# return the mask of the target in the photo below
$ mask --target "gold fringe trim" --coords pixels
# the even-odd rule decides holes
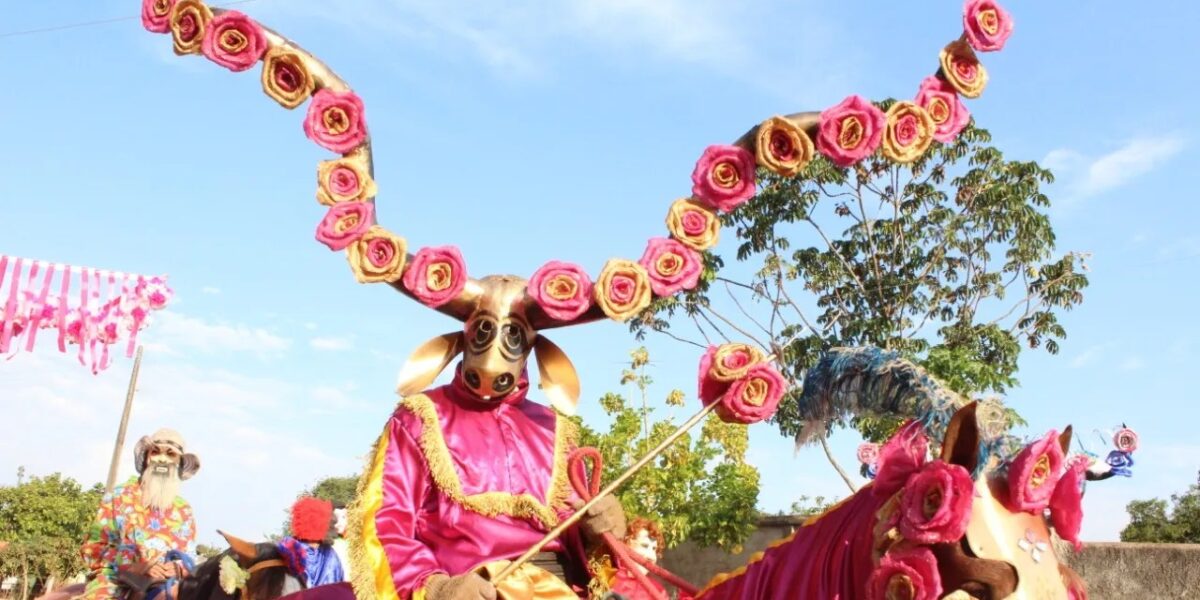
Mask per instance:
[[[383,500],[382,478],[389,442],[390,427],[386,427],[374,445],[366,467],[358,482],[355,500],[348,509],[347,537],[351,567],[351,581],[357,600],[394,600],[399,598],[392,578],[390,567],[376,531],[375,518]]]
[[[501,514],[520,519],[535,519],[548,530],[559,524],[559,519],[555,508],[565,508],[569,492],[566,458],[578,438],[578,428],[573,422],[556,412],[556,425],[553,469],[545,500],[540,500],[528,494],[517,495],[506,492],[486,492],[467,496],[454,469],[452,458],[442,433],[437,412],[433,402],[424,393],[403,398],[400,404],[420,419],[423,426],[418,442],[437,488],[456,503],[481,515],[494,517]]]

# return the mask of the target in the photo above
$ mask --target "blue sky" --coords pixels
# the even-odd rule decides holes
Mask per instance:
[[[199,477],[185,486],[209,542],[218,527],[250,537],[276,528],[292,495],[321,476],[353,472],[394,405],[394,376],[410,350],[457,325],[383,287],[356,285],[343,260],[311,239],[322,211],[313,198],[315,164],[329,155],[302,137],[301,112],[287,113],[260,93],[257,70],[234,75],[198,57],[175,58],[168,37],[147,34],[136,20],[21,36],[2,33],[132,15],[139,9],[133,0],[96,0],[68,11],[35,2],[8,17],[0,33],[0,126],[2,253],[169,276],[178,300],[151,328],[131,437],[165,424],[179,428],[206,461]],[[299,42],[337,70],[364,98],[374,139],[380,221],[414,245],[459,244],[472,273],[529,273],[549,258],[579,262],[594,274],[609,256],[639,257],[646,238],[663,234],[662,218],[670,201],[689,192],[691,166],[706,144],[730,141],[768,115],[827,107],[853,92],[869,97],[909,96],[936,65],[937,51],[960,31],[960,2],[945,0],[923,4],[747,1],[732,7],[712,0],[602,0],[475,2],[424,0],[257,0],[240,8]],[[1200,466],[1192,367],[1200,357],[1193,302],[1200,249],[1197,197],[1188,175],[1200,168],[1193,57],[1200,47],[1190,28],[1200,15],[1193,3],[1176,3],[1169,13],[1113,3],[1085,5],[1010,1],[1018,29],[1004,52],[984,56],[993,83],[969,108],[1008,157],[1043,161],[1059,175],[1051,190],[1059,249],[1092,252],[1092,282],[1083,305],[1063,318],[1070,335],[1058,357],[1032,351],[1021,358],[1021,386],[1007,396],[1039,432],[1073,422],[1099,450],[1093,431],[1128,423],[1142,434],[1136,477],[1092,486],[1085,501],[1085,539],[1116,539],[1128,500],[1184,490]],[[58,470],[89,481],[104,478],[130,361],[95,377],[49,347],[0,363],[5,435],[0,436],[0,482],[12,482],[19,464],[38,474]],[[799,495],[843,496],[846,491],[818,450],[798,452],[769,425],[753,427],[751,458],[764,471],[763,510],[785,509]],[[573,358],[584,382],[584,418],[602,423],[595,398],[616,388],[620,370],[635,342],[621,325],[601,323],[550,334]],[[650,338],[657,394],[692,387],[697,353],[667,338]],[[851,468],[857,436],[845,432],[832,440],[839,457]]]

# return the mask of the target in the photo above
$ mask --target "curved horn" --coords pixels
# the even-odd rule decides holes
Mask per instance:
[[[433,309],[462,322],[466,322],[470,316],[483,292],[483,284],[475,278],[469,278],[463,290],[458,296],[446,303]],[[410,291],[405,288],[402,281],[397,281],[389,284],[406,296],[415,300],[418,300]],[[411,262],[412,258],[411,253],[407,260]]]

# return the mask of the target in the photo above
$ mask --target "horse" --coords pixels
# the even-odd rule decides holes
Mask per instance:
[[[810,598],[888,600],[933,600],[939,598],[991,600],[1083,600],[1087,589],[1081,578],[1058,558],[1052,539],[1054,533],[1078,545],[1079,501],[1085,476],[1082,463],[1067,460],[1071,427],[1025,445],[994,425],[995,406],[964,400],[911,363],[894,354],[875,349],[833,349],[807,376],[800,398],[801,411],[821,426],[837,414],[916,414],[920,417],[903,426],[881,449],[876,478],[843,501],[805,522],[795,533],[753,556],[747,564],[732,572],[715,575],[696,595],[697,600]],[[927,431],[941,436],[941,448],[929,461]]]

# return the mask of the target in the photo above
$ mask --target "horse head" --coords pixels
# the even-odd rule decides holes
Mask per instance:
[[[304,584],[290,573],[286,562],[274,543],[252,543],[220,531],[229,544],[229,549],[221,555],[202,564],[193,575],[180,583],[178,600],[271,600],[304,589]],[[231,593],[222,584],[222,577],[231,577],[229,573],[221,573],[228,568],[225,557],[231,558],[245,574],[244,578]]]
[[[574,321],[557,321],[548,317],[530,296],[525,279],[510,275],[490,275],[479,279],[469,278],[461,293],[437,310],[464,323],[463,329],[436,337],[417,349],[403,368],[399,380],[398,391],[402,396],[417,393],[428,387],[456,356],[462,355],[461,369],[455,375],[472,393],[485,402],[498,402],[518,387],[524,375],[530,353],[534,354],[539,368],[540,387],[555,408],[567,414],[573,414],[579,395],[579,381],[574,367],[562,350],[543,335],[539,335],[539,330],[585,322],[599,318],[599,314],[586,313]],[[395,285],[397,289],[411,295],[402,285]]]

